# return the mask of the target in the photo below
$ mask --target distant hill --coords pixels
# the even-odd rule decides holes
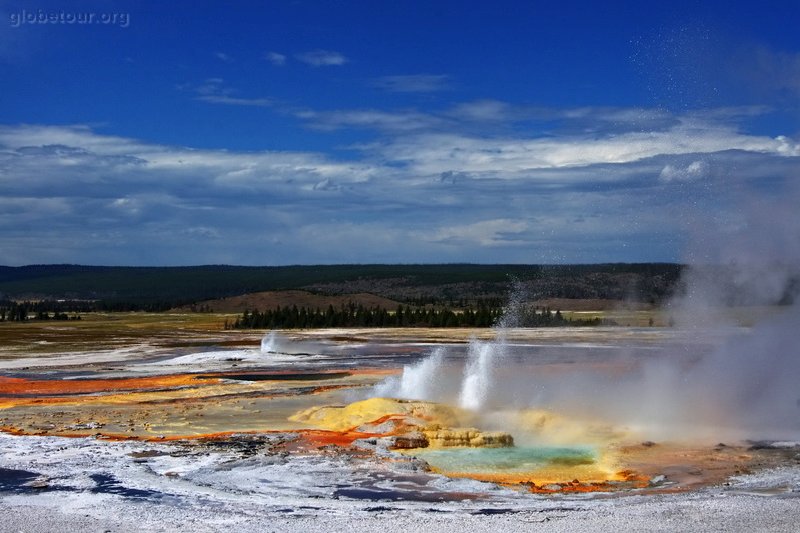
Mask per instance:
[[[402,303],[368,293],[363,293],[336,295],[322,295],[299,290],[289,290],[285,291],[269,291],[253,293],[219,299],[209,300],[190,305],[183,306],[173,309],[177,311],[190,311],[205,310],[226,313],[241,313],[247,310],[265,310],[295,306],[312,310],[319,309],[324,311],[330,306],[336,309],[349,304],[361,305],[368,309],[377,308],[394,310]]]
[[[535,300],[551,298],[619,300],[649,303],[657,303],[670,296],[676,285],[682,269],[681,265],[661,263],[635,264],[547,265],[494,265],[460,264],[412,265],[318,265],[255,267],[216,265],[181,267],[118,267],[67,265],[36,265],[17,267],[0,267],[0,299],[27,300],[62,299],[99,301],[112,308],[137,308],[168,309],[193,303],[267,291],[302,290],[313,294],[332,296],[359,293],[368,293],[397,302],[414,305],[437,304],[457,305],[479,301],[502,305],[513,287]]]

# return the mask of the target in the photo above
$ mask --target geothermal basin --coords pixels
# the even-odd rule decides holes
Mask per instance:
[[[614,505],[611,517],[639,515],[644,504],[664,513],[689,501],[737,501],[736,509],[767,509],[778,522],[796,519],[800,456],[796,430],[796,405],[777,405],[767,417],[758,397],[738,397],[747,387],[729,390],[744,371],[714,359],[729,346],[730,332],[688,336],[673,328],[585,328],[466,330],[331,330],[242,333],[196,327],[140,326],[123,341],[104,339],[104,328],[91,329],[91,319],[67,350],[49,340],[59,332],[30,324],[24,334],[41,341],[26,348],[10,345],[0,357],[0,512],[16,516],[35,509],[59,510],[66,522],[80,519],[96,525],[120,510],[147,524],[171,523],[176,529],[189,528],[181,519],[205,520],[210,530],[231,523],[255,527],[262,522],[246,520],[253,512],[277,527],[289,529],[330,514],[346,522],[365,513],[373,521],[388,514],[427,523],[446,513],[472,522],[507,515],[507,528],[521,527],[520,516],[604,523],[597,513]],[[696,375],[717,375],[717,391]],[[771,391],[770,402],[785,396]],[[782,387],[780,376],[770,386]]]

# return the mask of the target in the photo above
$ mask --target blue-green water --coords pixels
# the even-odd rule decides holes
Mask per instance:
[[[470,473],[497,472],[504,473],[527,472],[550,466],[572,466],[594,464],[597,458],[595,449],[586,445],[576,447],[520,447],[498,448],[454,448],[423,450],[415,450],[414,455],[436,468],[446,471]]]

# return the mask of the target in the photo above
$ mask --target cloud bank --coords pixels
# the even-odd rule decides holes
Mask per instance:
[[[5,230],[0,238],[6,264],[65,262],[117,264],[180,264],[213,263],[262,264],[357,262],[534,262],[673,261],[682,259],[679,253],[693,212],[723,222],[736,217],[735,196],[795,195],[800,146],[791,136],[748,133],[742,124],[757,110],[723,109],[675,115],[662,110],[593,108],[557,109],[522,108],[498,100],[461,103],[435,112],[359,110],[305,110],[294,114],[309,127],[324,131],[344,129],[367,132],[373,138],[338,153],[216,150],[158,144],[110,134],[90,125],[0,125],[0,222]],[[189,90],[207,103],[270,107],[271,100],[242,98],[216,78]]]

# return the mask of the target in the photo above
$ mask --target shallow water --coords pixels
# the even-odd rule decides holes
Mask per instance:
[[[544,467],[559,466],[591,465],[597,461],[597,454],[594,448],[587,446],[561,447],[538,446],[534,447],[487,448],[461,448],[422,450],[413,452],[414,456],[424,460],[437,470],[445,472],[478,473],[532,473]]]

